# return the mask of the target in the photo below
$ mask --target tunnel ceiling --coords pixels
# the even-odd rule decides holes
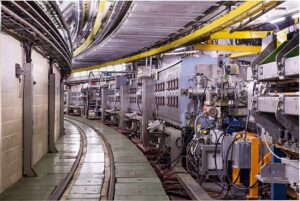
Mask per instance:
[[[102,17],[102,22],[101,27],[93,42],[79,54],[74,56],[71,67],[76,68],[96,64],[117,59],[139,52],[156,45],[161,42],[165,42],[172,37],[183,32],[192,24],[206,17],[208,11],[216,11],[227,7],[221,2],[204,1],[192,2],[174,2],[152,1],[137,1],[133,2],[106,2],[105,8]],[[69,24],[74,50],[82,44],[88,36],[91,31],[93,26],[91,22],[96,18],[99,2],[64,2],[62,1],[60,5],[65,21]]]

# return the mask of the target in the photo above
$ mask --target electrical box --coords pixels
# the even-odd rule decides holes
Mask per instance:
[[[251,161],[251,143],[247,141],[238,141],[234,143],[234,148],[233,153],[234,161],[233,166],[240,169],[250,169]]]

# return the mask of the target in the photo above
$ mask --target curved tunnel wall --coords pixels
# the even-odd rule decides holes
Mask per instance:
[[[24,61],[24,52],[20,42],[14,38],[6,34],[0,33],[1,44],[0,47],[0,63],[1,69],[0,73],[1,87],[1,123],[0,146],[0,193],[13,184],[22,177],[22,146],[23,142],[22,138],[23,132],[23,99],[21,91],[23,86],[15,76],[15,64],[18,63],[22,66]],[[32,51],[33,74],[33,78],[36,83],[34,86],[33,93],[34,98],[33,105],[33,164],[35,164],[48,152],[48,74],[49,66],[48,59],[34,50]],[[60,73],[55,67],[53,70],[56,80],[55,87],[55,141],[57,140],[60,134]]]

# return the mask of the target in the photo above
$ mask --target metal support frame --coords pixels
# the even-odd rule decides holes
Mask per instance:
[[[257,180],[256,175],[258,174],[259,170],[259,152],[260,140],[257,138],[252,138],[251,141],[251,162],[250,177],[250,181],[249,186],[253,186],[253,187],[249,189],[249,192],[247,197],[251,199],[258,199],[259,197],[259,192]]]
[[[150,119],[151,115],[151,108],[152,100],[150,96],[149,95],[149,89],[151,89],[150,84],[151,86],[151,78],[149,77],[145,77],[143,78],[142,79],[142,106],[143,110],[142,115],[142,128],[141,139],[142,143],[146,148],[148,145],[148,133],[147,135],[148,120]]]
[[[286,53],[290,51],[291,49],[295,47],[296,44],[299,44],[299,33],[297,33],[280,51],[276,56],[276,62],[278,71],[279,79],[284,79],[285,71],[285,57]]]
[[[256,79],[257,78],[258,66],[261,61],[269,55],[272,51],[276,49],[276,39],[273,39],[261,53],[252,61],[251,66],[253,75],[253,79]]]
[[[287,192],[287,185],[285,184],[272,183],[271,186],[271,199],[274,200],[285,200],[286,198]],[[278,149],[274,147],[272,147],[273,151],[275,154],[280,156],[281,157],[285,155]],[[273,156],[272,157],[272,163],[280,163],[281,161],[281,160]]]
[[[31,62],[32,60],[31,58],[33,43],[29,42],[24,42],[23,45],[24,50],[25,54],[25,63],[23,68],[24,78],[23,101],[23,175],[31,177],[37,176],[37,175],[32,166],[32,162],[33,144],[32,140],[33,136],[33,84],[34,84],[32,72],[33,66]]]
[[[248,52],[257,53],[261,52],[261,46],[257,46],[243,45],[226,45],[208,44],[196,44],[195,47],[197,50],[206,51],[222,51],[245,52],[250,53]]]
[[[243,57],[250,56],[258,53],[254,52],[242,52],[240,53],[236,53],[230,54],[230,56],[228,57],[233,58]]]
[[[106,87],[102,87],[101,90],[101,110],[102,108],[101,117],[102,121],[105,122],[106,120],[106,115],[107,103],[108,89]]]
[[[53,71],[53,60],[51,59],[49,60],[50,68],[48,78],[48,152],[51,153],[56,153],[58,152],[55,146],[55,74],[51,71]]]
[[[60,135],[63,135],[64,133],[64,100],[65,102],[64,97],[64,83],[60,83]]]
[[[273,32],[269,31],[237,31],[231,32],[231,30],[223,30],[218,32],[217,32],[211,35],[210,38],[211,39],[255,39],[264,38],[271,34]]]
[[[283,126],[294,136],[298,136],[299,134],[299,124],[298,120],[287,115],[285,115],[284,109],[284,95],[280,95],[278,99],[277,106],[276,105],[277,111],[275,111],[275,116],[278,121]]]
[[[66,114],[69,115],[70,99],[71,94],[71,90],[68,90],[67,93],[66,103],[66,107],[67,109]]]
[[[282,127],[275,118],[274,114],[270,114],[266,113],[258,112],[253,108],[251,111],[251,115],[254,117],[257,122],[261,122],[260,123],[265,129],[269,133],[274,137],[278,139],[280,136],[280,132],[281,134]]]
[[[23,68],[24,72],[24,80],[23,101],[23,175],[25,176],[32,177],[37,176],[37,175],[33,168],[32,162],[33,144],[32,140],[33,136],[33,78],[32,73],[33,65],[30,63],[25,63]],[[28,53],[25,47],[26,57],[26,62],[31,62],[31,53]],[[29,48],[29,51],[31,51],[31,48]]]
[[[178,174],[176,174],[178,180],[184,189],[187,193],[192,199],[193,200],[214,200],[214,199],[210,197],[207,193],[195,180],[190,174],[180,173]]]
[[[127,112],[128,108],[129,101],[128,94],[128,86],[122,81],[120,88],[120,101],[121,99],[120,105],[120,109],[119,124],[119,128],[124,129],[125,127],[124,123],[125,117],[125,113]]]

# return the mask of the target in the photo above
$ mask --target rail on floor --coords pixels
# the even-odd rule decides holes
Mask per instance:
[[[71,116],[66,116],[65,119],[78,125],[81,123],[88,126],[100,135],[110,151],[110,172],[109,193],[108,200],[169,200],[169,198],[166,194],[160,180],[146,158],[140,150],[129,140],[119,132],[114,129],[99,122]]]

